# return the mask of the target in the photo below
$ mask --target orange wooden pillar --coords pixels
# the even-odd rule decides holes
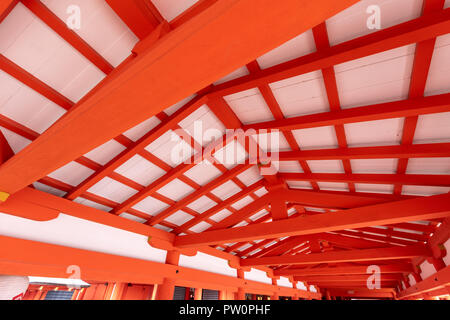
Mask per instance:
[[[194,296],[194,300],[202,300],[202,296],[203,290],[202,288],[195,288]]]
[[[245,300],[245,291],[243,287],[238,287],[238,290],[236,294],[235,295],[235,300]],[[241,269],[237,269],[237,277],[240,279],[244,279],[244,271]]]
[[[227,295],[227,291],[225,290],[220,290],[219,293],[219,300],[228,300]]]
[[[279,300],[279,296],[278,292],[273,292],[275,293],[271,296],[271,300]],[[276,279],[272,279],[272,285],[277,286],[277,281]]]
[[[175,283],[174,279],[164,278],[163,283],[157,287],[156,300],[173,300],[173,298],[175,287]],[[175,251],[168,251],[167,253],[166,260],[166,264],[177,265],[179,261],[180,253]]]

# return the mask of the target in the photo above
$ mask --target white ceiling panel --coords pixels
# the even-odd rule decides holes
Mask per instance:
[[[199,223],[190,228],[189,230],[196,233],[199,233],[204,231],[211,227],[211,224],[203,221]]]
[[[348,186],[346,183],[327,182],[318,182],[319,187],[321,190],[338,191],[349,191]]]
[[[137,190],[131,188],[125,185],[107,177],[105,177],[89,189],[88,188],[88,192],[90,192],[100,196],[116,202],[121,203],[123,202],[132,196],[137,193]]]
[[[73,201],[83,205],[87,206],[100,210],[107,212],[108,212],[113,208],[88,200],[81,197],[79,197],[73,200]]]
[[[450,175],[450,158],[410,158],[408,162],[408,166],[406,172],[408,174],[431,174]]]
[[[367,20],[373,15],[373,11],[366,12],[370,5],[377,5],[380,9],[380,28],[384,29],[418,17],[420,16],[422,7],[422,0],[362,0],[352,6],[330,18],[326,22],[331,45],[335,45],[379,30],[367,28]]]
[[[233,181],[229,180],[228,181],[224,183],[218,187],[212,190],[211,193],[218,197],[222,200],[225,200],[237,193],[241,191],[241,187],[240,189]]]
[[[165,162],[173,167],[178,165],[187,159],[189,159],[193,153],[193,149],[173,131],[169,130],[158,138],[152,143],[148,145],[145,149]]]
[[[178,201],[195,191],[192,187],[178,179],[174,179],[168,183],[158,190],[158,193],[166,197],[175,201]]]
[[[136,141],[156,127],[156,126],[160,124],[162,122],[155,116],[146,120],[134,127],[123,133],[123,135],[134,141]]]
[[[107,163],[120,153],[126,149],[123,145],[114,140],[111,140],[107,142],[94,149],[85,155],[88,158],[99,164],[104,165]]]
[[[356,183],[355,186],[356,192],[377,193],[379,193],[392,194],[394,190],[394,186],[393,185],[383,184],[364,184]]]
[[[324,126],[326,127],[321,127],[305,129],[296,130],[292,131],[293,134],[297,142],[302,150],[326,149],[333,148],[338,148],[338,143],[334,127],[332,126]]]
[[[280,161],[279,164],[279,170],[280,172],[291,173],[302,173],[303,171],[298,161]]]
[[[138,155],[135,155],[114,171],[144,186],[148,186],[149,184],[157,179],[166,173],[165,171]]]
[[[124,218],[129,220],[134,221],[141,223],[145,223],[147,220],[130,214],[126,213],[123,213],[119,215]]]
[[[248,155],[242,145],[235,140],[232,141],[216,152],[215,152],[213,156],[217,161],[219,163],[223,165],[228,169],[235,167],[236,165],[245,163],[246,158],[247,159]]]
[[[150,196],[148,196],[133,206],[132,208],[143,212],[148,214],[154,216],[169,207],[169,205],[161,201]]]
[[[261,133],[251,136],[254,140],[254,141],[258,143],[259,148],[265,152],[291,151],[291,149],[283,133],[278,131],[273,132]]]
[[[442,36],[437,37],[432,59],[427,80],[425,91],[426,96],[441,94],[450,92],[450,67],[448,62],[450,55],[450,33]]]
[[[183,211],[179,210],[165,219],[165,220],[178,226],[180,226],[190,220],[194,217],[188,214]]]
[[[414,140],[414,144],[429,143],[446,143],[450,142],[450,112],[441,113],[424,115],[419,115],[417,126],[415,131]]]
[[[441,194],[450,192],[450,188],[448,187],[423,186],[422,186],[406,185],[408,186],[403,186],[402,193],[403,195],[424,196],[428,196]]]
[[[310,168],[312,173],[345,173],[344,168],[341,160],[308,160],[307,162]]]
[[[398,160],[396,159],[354,159],[350,160],[353,173],[360,174],[391,174],[396,172],[397,168]]]
[[[243,124],[247,124],[260,122],[274,120],[273,116],[263,97],[258,89],[254,88],[223,97]]]
[[[224,209],[211,216],[210,219],[216,222],[220,222],[222,220],[226,218],[232,214],[232,212],[226,209]]]
[[[66,192],[60,190],[43,184],[38,182],[36,182],[32,184],[36,189],[59,197],[62,197],[66,195]]]
[[[221,138],[225,133],[226,128],[222,123],[209,108],[205,105],[204,105],[193,112],[181,121],[179,123],[180,127],[186,130],[186,131],[196,142],[205,147],[212,141]]]
[[[265,54],[257,59],[257,61],[261,68],[264,69],[299,57],[313,52],[316,50],[315,44],[312,32],[313,31],[309,30],[308,31],[286,42],[280,46]]]
[[[196,165],[192,168],[185,172],[184,175],[188,177],[195,182],[200,185],[204,185],[221,176],[222,172],[207,160],[205,160],[200,163]]]
[[[403,125],[403,118],[396,118],[394,119],[380,120],[347,124],[344,125],[348,144],[349,147],[383,146],[390,145],[396,145],[400,144],[402,135]]]
[[[235,202],[231,205],[234,208],[238,210],[239,210],[249,204],[255,201],[254,200],[252,197],[248,196],[247,196],[243,198],[242,199]]]
[[[307,181],[287,181],[289,188],[296,189],[313,189],[311,183]]]
[[[408,97],[410,78],[414,59],[415,45],[409,45],[380,53],[359,59],[350,61],[336,66],[336,78],[342,109],[405,99]]]
[[[277,101],[285,117],[293,117],[330,111],[325,87],[321,70],[308,73],[269,84]]]
[[[259,189],[254,192],[254,194],[255,194],[259,197],[261,197],[269,192],[267,190],[265,187],[263,187]]]
[[[161,14],[167,21],[171,21],[186,10],[190,8],[192,5],[196,4],[198,0],[152,0],[152,2]]]
[[[237,178],[247,186],[249,186],[258,181],[262,179],[262,177],[260,174],[259,169],[255,166],[253,166],[237,176]]]
[[[48,175],[50,177],[66,183],[73,186],[77,186],[87,178],[95,172],[89,168],[82,165],[73,161],[56,170]]]
[[[202,213],[211,208],[215,206],[217,203],[213,201],[209,198],[205,196],[203,196],[188,205],[187,207],[199,213]]]

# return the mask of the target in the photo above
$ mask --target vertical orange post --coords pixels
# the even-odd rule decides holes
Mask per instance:
[[[245,300],[245,291],[243,287],[238,287],[238,290],[236,294],[235,295],[235,300]],[[237,277],[240,279],[244,279],[244,271],[241,269],[237,269]]]
[[[219,300],[227,300],[227,291],[225,290],[220,290],[219,293]]]
[[[156,300],[173,300],[173,298],[175,287],[175,283],[174,279],[164,278],[162,285],[158,285],[157,293],[156,296]],[[166,257],[166,264],[177,265],[178,265],[180,253],[179,252],[173,251],[168,251]]]
[[[195,288],[194,299],[195,300],[202,300],[202,292],[203,292],[202,288]]]
[[[279,300],[279,296],[278,292],[273,292],[275,293],[271,296],[271,300]],[[272,285],[273,285],[277,286],[277,282],[276,279],[272,279]]]

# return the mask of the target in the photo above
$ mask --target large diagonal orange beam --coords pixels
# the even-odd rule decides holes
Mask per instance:
[[[441,12],[434,13],[385,29],[322,50],[263,70],[219,85],[214,89],[213,94],[217,96],[224,96],[257,87],[262,84],[277,82],[284,79],[315,71],[374,54],[415,43],[442,35],[447,34],[450,30],[450,9],[446,9]]]
[[[208,231],[198,234],[182,236],[178,236],[175,240],[175,246],[180,247],[193,247],[201,245],[206,245],[238,242],[258,239],[279,238],[288,236],[303,235],[348,229],[356,229],[369,226],[384,225],[412,221],[442,218],[450,215],[450,194],[443,194],[438,196],[424,197],[366,206],[357,208],[309,216],[305,216],[255,225],[220,230]]]
[[[273,257],[251,258],[241,260],[240,265],[246,267],[278,265],[306,265],[326,263],[356,262],[367,261],[377,261],[397,259],[407,259],[420,256],[423,257],[427,257],[431,256],[431,251],[424,246],[414,245],[416,246],[402,247],[395,247],[357,250],[331,251],[320,253],[304,254],[300,254],[292,256],[279,256]]]
[[[450,93],[421,98],[418,98],[358,107],[336,111],[320,113],[277,120],[251,124],[243,126],[243,130],[255,129],[253,130],[272,129],[283,130],[281,131],[304,129],[353,123],[386,119],[444,112],[450,111]]]
[[[372,273],[367,271],[369,266],[347,266],[345,267],[329,267],[300,269],[298,268],[277,270],[273,271],[275,276],[306,276],[341,275],[367,275]],[[408,273],[413,272],[413,267],[409,264],[403,264],[381,265],[381,264],[377,266],[380,268],[380,272],[388,274],[391,273]]]
[[[311,174],[299,173],[281,173],[280,176],[283,180],[296,181],[316,181],[339,182],[352,182],[357,183],[380,184],[392,184],[399,183],[405,185],[438,186],[446,187],[450,186],[450,175],[432,175],[410,174],[345,174],[323,173],[315,173]]]
[[[333,160],[356,159],[372,159],[395,158],[419,158],[442,157],[450,157],[450,143],[436,143],[434,144],[422,144],[408,145],[386,146],[364,147],[330,149],[307,150],[303,151],[285,151],[277,154],[273,154],[274,157],[278,157],[281,161],[302,160]]]
[[[290,39],[316,25],[358,1],[356,0],[343,0],[338,2],[331,0],[318,0],[313,2],[305,0],[288,0],[278,3],[268,0],[232,0],[215,3],[193,18],[157,41],[154,45],[145,48],[119,72],[115,73],[112,78],[102,83],[102,87],[78,103],[73,111],[61,119],[34,142],[0,168],[0,190],[12,194],[56,169],[87,152],[201,89]]]

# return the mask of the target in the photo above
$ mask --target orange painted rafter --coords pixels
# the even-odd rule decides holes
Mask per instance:
[[[276,120],[284,119],[285,118],[283,113],[271,89],[268,84],[261,84],[258,88],[263,98],[270,110],[273,116]],[[287,131],[282,133],[287,141],[290,148],[295,151],[300,151],[300,148],[292,132]],[[260,66],[256,60],[247,65],[247,69],[252,73],[255,73],[261,71]],[[304,172],[311,173],[308,163],[300,160],[299,164]],[[312,185],[313,189],[319,190],[317,183],[313,182]]]
[[[256,258],[250,258],[241,260],[240,265],[246,267],[278,265],[306,265],[326,263],[356,262],[365,261],[374,261],[400,259],[407,259],[420,256],[427,257],[431,255],[431,251],[424,246],[415,245],[417,246],[401,247],[391,247],[380,249],[367,249],[355,250],[331,251],[320,253],[314,253],[306,255],[283,256]]]
[[[423,41],[416,44],[416,50],[410,84],[409,93],[409,98],[416,98],[424,96],[426,83],[435,45],[436,37],[428,40]],[[408,117],[404,120],[402,139],[400,144],[404,145],[411,145],[413,142],[418,119],[418,115],[414,116]],[[422,15],[426,16],[431,13],[441,10],[444,6],[445,0],[424,0]],[[397,169],[397,173],[402,174],[406,173],[408,163],[408,159],[402,159],[398,161]],[[396,184],[394,188],[394,194],[401,194],[402,187],[401,184]]]
[[[243,126],[244,130],[252,129],[256,130],[267,129],[277,129],[282,131],[313,128],[326,126],[353,123],[394,118],[413,116],[423,114],[446,112],[450,110],[450,93],[420,98],[399,101],[383,103],[367,106],[356,107],[354,108],[295,117],[284,119],[252,124]]]
[[[362,159],[405,158],[419,158],[442,157],[450,157],[450,143],[436,143],[434,144],[422,144],[391,146],[361,147],[349,148],[327,149],[300,151],[285,151],[274,155],[282,161],[300,160],[334,160],[357,159]]]
[[[14,153],[9,144],[7,140],[1,131],[0,132],[0,165],[5,162],[9,159],[14,155]]]
[[[329,67],[321,70],[327,95],[330,111],[336,111],[341,109],[341,107],[334,68],[335,67]],[[324,22],[312,29],[314,40],[318,51],[329,49],[330,47],[326,23]],[[345,131],[343,125],[336,125],[334,128],[338,144],[340,148],[347,148],[347,141]],[[349,160],[343,160],[342,163],[346,174],[352,174],[351,164]],[[354,183],[348,183],[349,189],[351,191],[355,191],[355,187]]]
[[[73,111],[55,124],[18,156],[13,157],[8,163],[0,168],[1,183],[0,190],[10,193],[14,193],[74,159],[183,99],[275,47],[292,38],[356,2],[356,0],[345,0],[338,3],[330,0],[308,1],[288,0],[278,4],[267,0],[259,4],[258,15],[254,11],[254,2],[250,0],[235,0],[231,2],[216,2],[200,14],[159,40],[152,46],[147,47],[111,79],[107,79],[100,88],[81,101]],[[217,53],[232,49],[233,55],[222,55]],[[221,34],[221,41],[216,41],[216,34]],[[173,79],[177,79],[177,85],[174,90]],[[212,58],[215,62],[213,68],[209,63]],[[71,148],[62,148],[69,144]],[[270,21],[278,22],[273,25]],[[27,1],[31,5],[34,1]]]
[[[352,182],[357,183],[380,184],[394,184],[399,183],[405,185],[438,186],[446,187],[450,186],[450,175],[432,175],[410,174],[345,174],[323,173],[306,174],[302,173],[280,173],[280,178],[286,181],[316,181],[339,182]]]
[[[370,240],[377,241],[381,243],[386,243],[398,245],[409,245],[417,243],[416,241],[404,239],[390,238],[388,238],[384,236],[372,234],[364,233],[361,231],[355,230],[349,231],[345,230],[341,230],[339,231],[335,231],[335,233],[346,236],[360,238]]]
[[[184,236],[178,236],[175,241],[175,246],[180,247],[193,247],[201,245],[206,245],[237,242],[257,239],[278,238],[288,236],[312,234],[331,231],[337,231],[347,229],[356,229],[371,226],[384,225],[412,221],[442,218],[450,215],[450,194],[443,194],[441,195],[404,200],[367,206],[351,209],[310,216],[306,216],[261,224],[220,230],[209,231],[199,234]]]
[[[369,265],[365,266],[352,266],[332,267],[310,268],[293,268],[274,271],[274,276],[314,276],[337,275],[365,275],[369,274],[367,271]],[[381,274],[400,273],[408,273],[413,271],[412,265],[408,264],[399,264],[385,265],[379,264]]]
[[[46,24],[61,37],[77,50],[100,70],[106,74],[111,73],[115,68],[104,58],[98,53],[85,41],[72,30],[69,29],[66,24],[61,20],[39,0],[21,0],[22,3],[41,20]]]
[[[253,88],[263,84],[271,83],[292,77],[333,66],[349,61],[426,40],[448,33],[450,30],[450,9],[446,9],[441,12],[437,12],[411,20],[407,22],[363,36],[317,52],[265,69],[257,73],[226,82],[217,86],[211,93],[216,96],[224,96]]]

